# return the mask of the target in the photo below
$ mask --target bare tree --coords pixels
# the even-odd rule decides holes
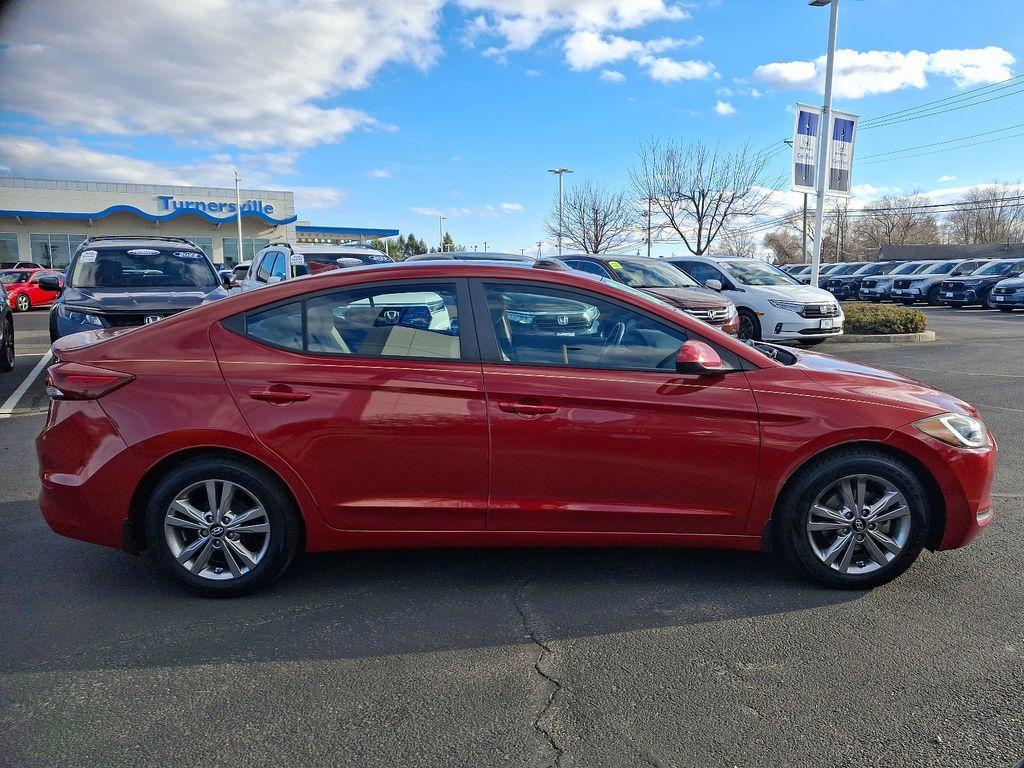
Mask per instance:
[[[758,244],[754,238],[742,231],[722,230],[715,247],[715,252],[724,256],[734,258],[748,258],[756,256],[758,252]]]
[[[995,183],[972,189],[957,201],[955,209],[946,217],[947,229],[953,242],[968,244],[992,244],[1024,240],[1024,187]]]
[[[862,250],[876,252],[882,245],[933,244],[939,242],[938,226],[934,215],[921,207],[928,204],[928,199],[917,193],[904,196],[886,196],[866,206],[858,222],[856,235]]]
[[[803,256],[801,239],[787,229],[780,228],[766,234],[762,244],[774,254],[777,263],[788,263],[801,262]]]
[[[747,146],[735,152],[727,152],[699,141],[687,144],[651,139],[641,145],[637,163],[631,173],[631,178],[638,200],[650,199],[661,224],[678,235],[691,253],[704,254],[724,229],[765,211],[770,203],[773,192],[781,186],[781,178],[769,179],[767,172],[767,156],[763,153],[752,153]]]
[[[618,249],[634,241],[637,236],[637,212],[632,200],[623,192],[610,191],[587,180],[573,185],[565,191],[562,205],[563,221],[562,237],[564,242],[573,249],[586,253],[601,253]],[[551,238],[557,238],[559,231],[559,202],[556,196],[545,222],[545,227]]]

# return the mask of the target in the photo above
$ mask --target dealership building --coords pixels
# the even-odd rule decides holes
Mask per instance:
[[[0,262],[31,261],[55,268],[65,268],[79,243],[86,238],[104,235],[174,236],[188,238],[204,249],[216,264],[234,265],[239,259],[238,214],[235,189],[227,188],[108,183],[0,177]],[[265,245],[278,242],[307,242],[328,243],[357,242],[397,236],[399,230],[341,226],[322,226],[299,220],[291,190],[240,190],[243,258],[248,258]]]

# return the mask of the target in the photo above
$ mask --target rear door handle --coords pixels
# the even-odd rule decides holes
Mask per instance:
[[[256,400],[267,402],[274,404],[284,404],[309,400],[312,394],[304,392],[296,392],[285,386],[276,386],[265,390],[250,391],[250,397]]]
[[[505,412],[529,416],[536,415],[552,414],[558,411],[557,406],[549,405],[545,405],[540,403],[519,401],[520,402],[499,402],[499,409]]]

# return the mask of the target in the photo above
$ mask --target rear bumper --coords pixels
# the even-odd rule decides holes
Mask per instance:
[[[128,514],[132,493],[140,473],[127,451],[126,445],[96,400],[52,402],[46,425],[36,440],[41,485],[39,504],[43,517],[54,532],[67,537],[115,548],[123,548],[122,529]]]
[[[997,447],[993,439],[990,447],[979,449],[963,449],[953,447],[921,434],[910,424],[891,434],[885,442],[916,457],[934,477],[944,500],[945,510],[945,526],[940,539],[934,544],[937,550],[955,549],[967,545],[991,522],[993,516],[990,492],[997,461]]]

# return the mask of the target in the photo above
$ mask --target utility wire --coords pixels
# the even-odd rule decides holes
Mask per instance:
[[[919,149],[924,149],[941,145],[948,144],[1016,129],[1024,127],[1024,122],[1002,128],[969,135],[932,143],[906,147],[886,152],[863,156],[860,160],[864,160],[892,155]]]
[[[880,115],[861,119],[862,126],[871,126],[876,123],[885,122],[905,114],[929,108],[937,108],[941,105],[946,107],[950,103],[993,93],[1021,85],[1020,79],[1024,78],[1024,73],[1004,80],[971,89],[949,96]]]

